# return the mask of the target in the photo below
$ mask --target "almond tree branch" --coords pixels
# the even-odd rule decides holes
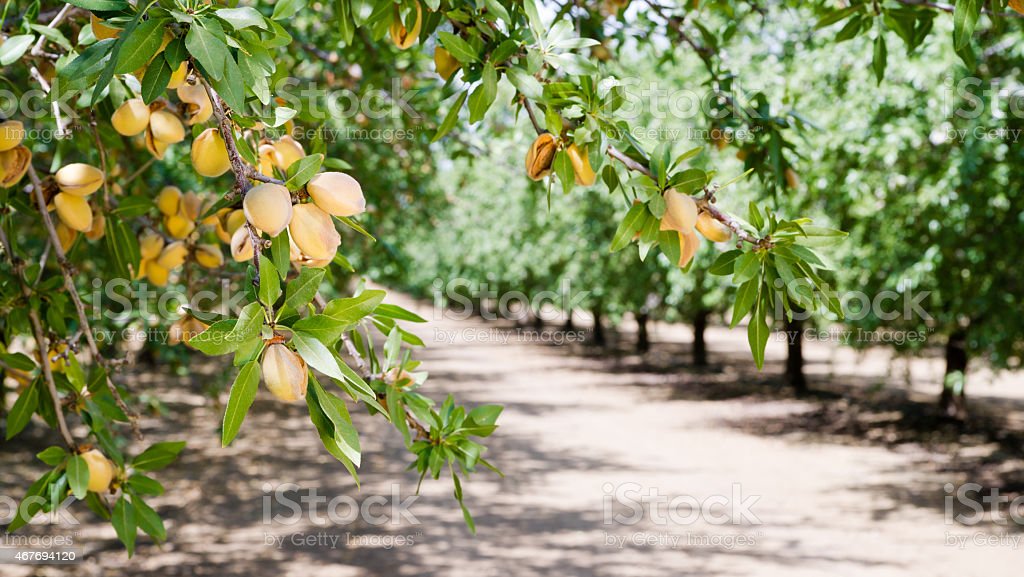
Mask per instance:
[[[57,27],[74,7],[72,4],[65,4],[49,23],[46,27],[52,29]],[[46,36],[41,35],[31,51],[31,55],[35,56],[40,54],[46,41]]]
[[[41,369],[47,388],[53,404],[59,432],[68,447],[75,451],[77,446],[68,428],[63,411],[60,398],[58,394],[50,365],[49,352],[49,345],[42,328],[42,324],[37,311],[27,302],[31,299],[31,291],[22,274],[23,265],[16,262],[10,243],[5,231],[0,226],[0,243],[18,281],[28,309],[28,315],[33,331],[33,336],[38,350]]]
[[[104,369],[106,384],[117,405],[128,419],[136,438],[141,440],[142,436],[138,421],[139,417],[127,405],[121,396],[110,376],[107,360],[100,352],[92,331],[84,305],[74,283],[74,273],[61,244],[52,219],[47,208],[43,192],[43,186],[33,166],[30,164],[27,171],[32,183],[37,206],[39,210],[57,261],[64,280],[65,288],[74,303],[80,325],[86,339],[91,354],[94,360]]]
[[[219,131],[224,142],[232,172],[235,178],[235,186],[239,195],[242,199],[252,187],[249,178],[254,172],[241,157],[236,144],[233,125],[225,110],[226,105],[219,95],[205,79],[200,78],[211,102],[214,115],[217,120]],[[252,260],[255,270],[253,284],[258,294],[260,283],[260,269],[259,260],[263,247],[263,241],[253,225],[246,220],[245,226],[248,233],[253,250]]]
[[[727,226],[741,241],[749,243],[761,248],[766,248],[770,245],[770,241],[758,238],[745,230],[739,221],[727,213],[713,205],[718,186],[713,184],[705,187],[703,195],[693,197],[699,210],[706,212],[713,218]],[[629,170],[651,177],[652,173],[648,167],[625,154],[613,145],[608,145],[606,155],[619,162]],[[536,121],[532,106],[529,100],[524,97],[520,99],[525,107],[538,134],[545,132]]]
[[[366,361],[350,338],[347,333],[342,335],[342,341],[349,356],[352,357],[361,375],[365,379],[373,379],[374,377]],[[429,440],[430,436],[429,431],[420,423],[415,418],[406,408],[405,410],[405,417],[408,425],[417,431],[418,436],[424,440]],[[318,308],[321,312],[326,306],[326,302],[321,294],[317,291],[314,300]]]

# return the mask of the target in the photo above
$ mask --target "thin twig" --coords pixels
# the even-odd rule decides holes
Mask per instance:
[[[118,406],[128,419],[136,438],[141,440],[142,436],[138,421],[138,415],[131,410],[124,401],[112,380],[106,365],[106,359],[100,352],[92,331],[84,305],[74,283],[74,276],[72,268],[60,243],[54,224],[47,208],[43,192],[43,186],[33,166],[30,164],[27,171],[33,186],[36,202],[42,217],[44,225],[47,230],[64,281],[65,287],[75,306],[80,325],[84,333],[90,352],[97,363],[104,368],[107,386]]]
[[[64,441],[70,449],[76,449],[76,444],[67,426],[50,365],[49,352],[49,343],[44,334],[38,312],[26,302],[30,322],[39,355],[41,370],[54,406],[58,429]],[[11,245],[5,231],[0,226],[0,243],[3,247],[7,259],[13,269],[13,273],[18,279],[22,294],[26,301],[30,301],[32,293],[22,274],[22,266],[15,259]]]
[[[74,6],[71,4],[66,4],[55,16],[46,27],[51,29],[56,28],[63,20]],[[40,54],[46,41],[46,36],[41,35],[31,51],[31,55],[35,56]]]

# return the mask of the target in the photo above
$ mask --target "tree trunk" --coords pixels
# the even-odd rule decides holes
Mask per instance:
[[[563,328],[566,332],[574,330],[573,310],[571,308],[566,314],[566,319]]]
[[[649,350],[650,346],[648,330],[648,323],[649,317],[648,313],[637,313],[636,318],[638,325],[638,332],[637,337],[636,352],[640,354],[646,353]]]
[[[950,335],[948,339],[945,352],[946,356],[946,366],[942,392],[939,401],[940,407],[945,415],[961,420],[967,418],[967,410],[965,388],[966,372],[969,360],[966,348],[967,335],[965,330],[960,330]],[[963,380],[958,392],[948,385],[951,378],[959,378]],[[959,371],[960,377],[950,377]]]
[[[540,331],[544,328],[544,322],[541,316],[541,312],[538,308],[538,310],[534,311],[534,326],[535,330]]]
[[[785,330],[787,337],[787,346],[788,352],[787,357],[785,378],[788,385],[792,387],[797,396],[804,396],[808,391],[807,382],[803,371],[804,363],[802,351],[802,343],[803,321],[795,319],[791,320],[787,318],[785,322]],[[794,313],[802,312],[794,309]]]
[[[602,309],[599,302],[592,311],[593,321],[593,341],[594,345],[602,347],[606,346],[606,340],[602,317]]]
[[[705,335],[708,319],[710,312],[706,309],[702,308],[697,311],[694,317],[693,324],[694,335],[693,354],[693,365],[700,367],[707,366],[708,362]]]

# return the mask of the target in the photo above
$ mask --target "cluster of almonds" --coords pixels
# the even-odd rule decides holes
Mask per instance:
[[[105,219],[102,213],[93,210],[87,199],[103,185],[106,176],[100,169],[84,163],[74,163],[65,166],[58,170],[54,177],[60,192],[54,196],[48,207],[49,211],[55,210],[59,219],[56,229],[62,248],[66,251],[71,247],[79,232],[84,233],[89,240],[97,240],[105,234]]]
[[[536,182],[551,174],[554,157],[563,143],[550,133],[546,132],[539,135],[530,146],[526,158],[526,171],[529,178]],[[582,186],[592,186],[596,181],[596,175],[590,163],[587,149],[578,147],[575,143],[571,143],[565,150],[571,162],[573,169],[576,184]]]
[[[334,258],[341,240],[331,216],[348,217],[357,215],[365,211],[365,200],[360,184],[349,175],[339,172],[326,172],[316,175],[305,187],[313,202],[293,204],[291,195],[285,186],[269,183],[261,184],[249,190],[243,201],[244,218],[258,231],[266,232],[269,236],[274,237],[288,229],[292,261],[301,265],[316,267],[326,267]],[[232,233],[230,244],[233,258],[239,262],[252,259],[254,252],[247,228],[240,227]]]
[[[0,124],[0,187],[7,188],[17,184],[24,176],[27,171],[31,161],[31,151],[21,143],[25,136],[25,130],[21,121],[9,120]]]
[[[675,231],[680,234],[681,248],[679,266],[684,267],[690,262],[699,247],[700,241],[696,231],[712,242],[725,242],[731,238],[732,232],[728,227],[716,220],[707,212],[699,210],[695,200],[691,196],[680,193],[673,189],[669,189],[664,194],[666,209],[660,223],[660,231]]]
[[[191,257],[201,266],[208,269],[217,269],[223,266],[224,258],[220,248],[214,244],[193,244],[184,240],[192,234],[200,224],[220,227],[215,215],[199,223],[199,218],[202,212],[203,204],[200,198],[194,192],[182,193],[177,187],[167,186],[162,189],[156,200],[157,207],[163,216],[163,227],[174,241],[167,243],[161,235],[153,231],[146,232],[139,239],[141,261],[136,276],[137,280],[145,278],[157,286],[166,286],[171,272],[181,267]]]
[[[118,133],[125,136],[135,136],[145,132],[145,143],[148,150],[158,159],[162,159],[170,145],[180,142],[185,139],[185,128],[181,120],[160,101],[147,106],[142,99],[134,98],[126,101],[116,110],[111,119],[113,126]]]
[[[184,139],[186,134],[185,127],[206,122],[213,113],[212,103],[204,87],[198,84],[186,84],[187,63],[183,62],[172,76],[167,88],[176,89],[181,105],[180,109],[185,117],[184,125],[178,116],[167,108],[167,104],[161,101],[154,102],[148,105],[140,98],[132,98],[121,104],[111,117],[111,121],[116,131],[121,135],[130,137],[145,133],[145,143],[148,150],[158,159],[162,159],[170,145],[180,142]]]

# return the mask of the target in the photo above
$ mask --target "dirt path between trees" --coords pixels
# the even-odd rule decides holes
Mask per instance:
[[[403,501],[417,486],[397,434],[373,417],[357,416],[364,452],[361,490],[321,447],[302,405],[282,406],[262,390],[236,442],[228,450],[219,448],[220,410],[200,394],[207,377],[142,379],[141,386],[161,393],[170,417],[145,423],[149,441],[185,438],[190,442],[180,463],[159,475],[168,493],[152,502],[167,519],[169,542],[159,547],[142,538],[136,557],[127,562],[111,528],[82,511],[80,527],[31,527],[28,534],[71,535],[85,550],[87,562],[74,568],[2,566],[1,575],[100,575],[256,577],[355,576],[675,576],[684,575],[931,576],[1017,575],[1024,547],[1020,526],[945,524],[944,484],[969,482],[981,469],[963,470],[962,463],[973,456],[991,461],[1002,449],[984,440],[970,447],[920,442],[888,442],[903,429],[870,426],[889,418],[885,409],[851,415],[841,400],[792,401],[764,376],[744,372],[743,334],[711,333],[714,367],[700,372],[672,366],[683,350],[657,344],[651,360],[573,354],[571,349],[538,342],[535,335],[474,321],[439,321],[416,329],[430,347],[419,356],[432,375],[426,392],[439,401],[449,392],[466,404],[498,403],[506,405],[488,455],[507,475],[480,472],[463,485],[480,533],[474,538],[465,528],[449,481],[427,482],[405,516],[386,505],[369,508],[388,522],[374,526],[369,519],[318,525],[307,510],[295,522],[264,520],[264,507],[288,519],[294,513],[272,490],[293,482],[287,502],[311,495],[350,498],[360,504]],[[0,451],[0,489],[19,495],[39,463],[29,463],[31,452],[46,445],[33,425],[22,442]],[[808,353],[812,384],[826,382],[830,370],[849,371],[850,363],[812,345]],[[877,442],[847,442],[833,421],[850,418],[881,434]],[[1020,469],[1020,461],[1001,459],[992,475],[1003,481]],[[686,336],[662,327],[654,338],[672,341]],[[686,503],[703,503],[706,512],[692,516]],[[812,425],[827,403],[826,426]],[[333,512],[345,517],[350,506],[339,501]],[[777,343],[768,357],[783,359]]]

